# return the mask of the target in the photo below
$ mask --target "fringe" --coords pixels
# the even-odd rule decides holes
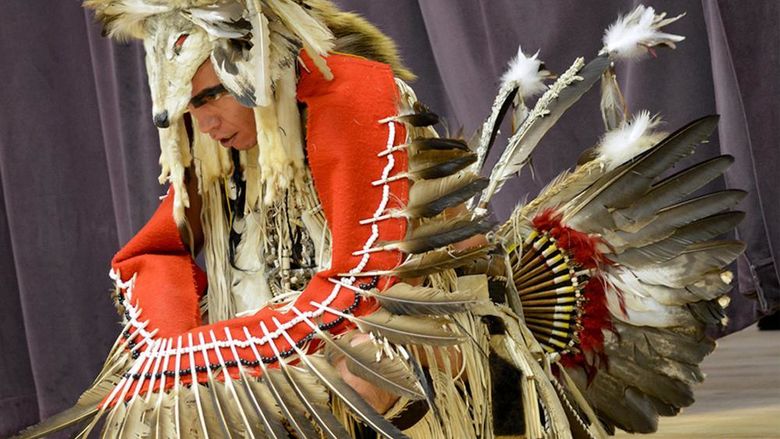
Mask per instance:
[[[184,180],[185,170],[190,164],[192,160],[188,143],[185,125],[182,118],[174,126],[158,130],[160,143],[161,153],[159,160],[161,167],[161,173],[157,179],[162,184],[168,181],[175,191],[173,212],[175,221],[178,226],[183,226],[185,222],[185,208],[189,207],[189,199]]]
[[[230,291],[231,279],[230,280],[229,247],[228,241],[230,228],[225,213],[225,198],[223,182],[230,175],[232,164],[227,151],[207,135],[203,134],[198,130],[196,122],[193,120],[195,169],[199,184],[199,189],[202,199],[201,219],[204,235],[204,245],[203,249],[208,277],[208,289],[207,300],[208,322],[212,323],[233,317],[235,310]]]

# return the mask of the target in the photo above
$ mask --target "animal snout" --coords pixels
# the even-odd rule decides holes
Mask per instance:
[[[158,113],[153,116],[153,120],[156,127],[161,128],[168,128],[170,124],[169,115],[167,109],[165,111]]]

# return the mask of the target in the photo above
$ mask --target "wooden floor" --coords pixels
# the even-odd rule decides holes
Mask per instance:
[[[696,402],[679,416],[671,418],[661,418],[658,433],[647,437],[651,439],[672,438],[696,439],[701,438],[757,438],[780,438],[780,331],[758,331],[755,325],[744,330],[721,339],[715,352],[704,360],[701,367],[707,376],[706,380],[695,389]],[[638,438],[642,436],[619,433],[616,438]]]

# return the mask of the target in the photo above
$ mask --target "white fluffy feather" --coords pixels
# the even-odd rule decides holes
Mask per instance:
[[[611,170],[646,150],[662,139],[663,134],[652,130],[661,123],[659,118],[651,116],[649,112],[643,110],[631,120],[623,124],[619,127],[606,133],[603,137],[597,148],[599,159],[605,166],[607,171]]]
[[[543,81],[550,74],[545,70],[540,70],[542,63],[538,58],[538,51],[531,57],[526,56],[519,46],[517,55],[510,60],[507,71],[502,76],[502,86],[512,83],[517,86],[522,97],[526,98],[542,92],[547,88]]]
[[[661,32],[660,28],[681,18],[683,14],[665,20],[666,13],[656,14],[653,8],[640,5],[630,13],[620,18],[607,29],[603,38],[604,46],[601,53],[609,53],[613,58],[630,59],[639,57],[647,53],[649,48],[664,45],[674,48],[676,43],[685,40],[683,36]]]

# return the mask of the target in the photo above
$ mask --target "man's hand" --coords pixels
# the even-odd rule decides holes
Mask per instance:
[[[386,413],[395,403],[399,398],[397,395],[390,393],[359,377],[353,374],[348,370],[345,357],[340,357],[334,366],[339,372],[343,380],[349,385],[368,403],[380,414]],[[351,339],[351,345],[354,346],[370,341],[368,334],[358,334]]]

